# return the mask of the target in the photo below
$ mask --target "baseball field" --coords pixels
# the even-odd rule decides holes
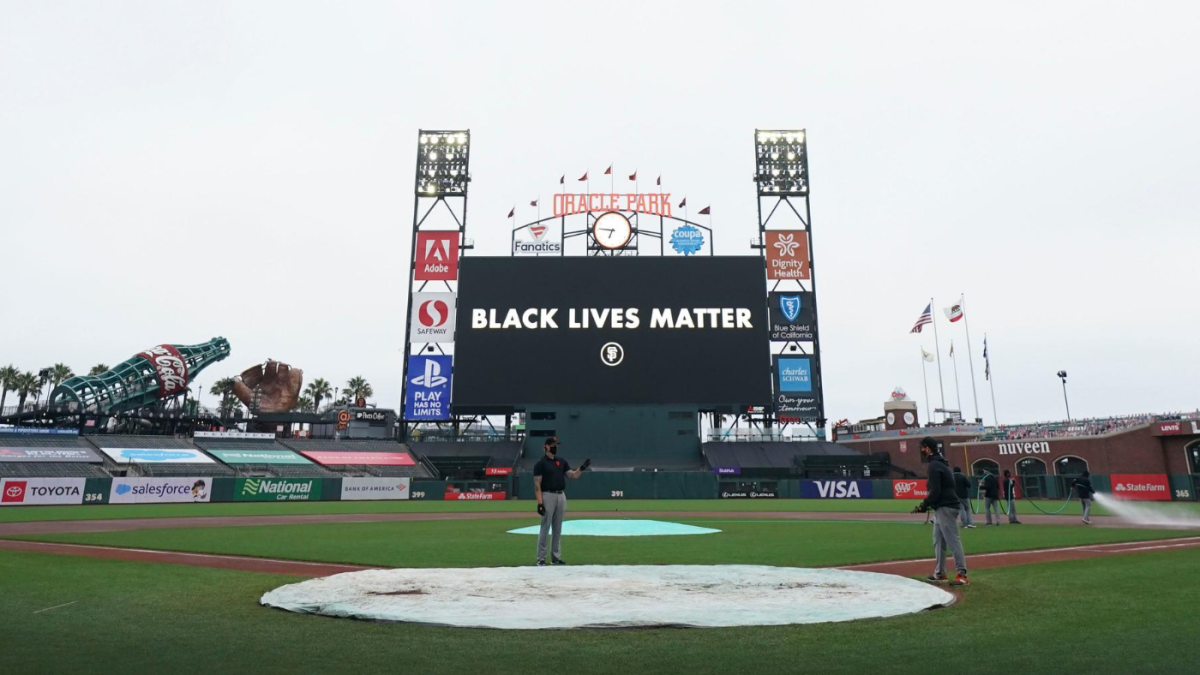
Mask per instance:
[[[718,629],[630,629],[527,632],[368,622],[288,613],[258,605],[263,592],[309,577],[364,567],[477,567],[530,565],[534,559],[534,538],[506,532],[538,522],[529,502],[463,503],[413,502],[326,502],[314,503],[11,508],[0,511],[0,659],[2,672],[247,673],[353,672],[488,673],[707,673],[756,672],[1190,673],[1200,671],[1200,531],[1135,526],[1108,515],[1094,515],[1095,527],[1080,525],[1073,505],[1060,516],[1022,515],[1025,524],[962,531],[972,578],[951,607],[906,616],[826,624]],[[931,568],[930,533],[923,516],[905,514],[910,504],[893,501],[572,501],[568,518],[652,518],[719,529],[719,534],[691,537],[566,537],[563,556],[570,565],[749,564],[797,567],[850,567],[923,577]],[[1196,504],[1166,504],[1174,513],[1200,515]],[[523,591],[532,612],[540,602],[535,591]]]

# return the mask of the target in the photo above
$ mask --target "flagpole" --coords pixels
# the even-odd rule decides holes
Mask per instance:
[[[926,424],[928,425],[932,424],[932,410],[929,404],[929,398],[927,378],[926,367],[927,362],[924,356],[925,353],[922,347],[921,352],[922,370],[926,403],[926,413],[927,411]]]
[[[953,350],[953,343],[951,340],[951,348],[950,353],[952,361],[955,378],[955,388],[957,400],[957,405],[959,409],[960,417],[962,412],[961,399],[961,394],[959,384],[959,380],[956,362],[956,356]]]
[[[968,344],[968,354],[975,413],[976,420],[981,420],[979,412],[976,386],[974,375],[972,347],[970,347],[971,341],[969,331],[969,319],[965,311],[965,294],[962,294],[960,301],[962,307],[964,322]]]
[[[936,326],[936,320],[933,314],[934,300],[931,296],[930,308],[931,322],[933,325],[935,336],[935,351],[937,355],[937,361],[940,397],[941,403],[941,409],[945,409],[944,387],[940,362],[940,344],[938,338],[938,334]],[[945,414],[943,411],[943,418]]]
[[[1000,424],[996,410],[994,391],[994,373],[991,372],[990,363],[990,355],[987,364],[987,371],[988,369],[987,377],[991,394],[991,400],[993,409],[994,425],[998,427]],[[986,333],[984,343],[986,344]]]

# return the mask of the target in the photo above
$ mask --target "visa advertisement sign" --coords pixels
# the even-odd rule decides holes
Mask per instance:
[[[832,480],[800,480],[800,497],[806,499],[868,499],[873,498],[873,485],[871,481],[861,480]]]
[[[418,355],[409,357],[407,373],[408,383],[404,415],[406,421],[441,421],[450,419],[450,393],[453,357],[449,355],[439,355],[431,356]]]
[[[205,503],[210,501],[212,482],[212,477],[177,477],[163,478],[136,477],[132,478],[113,478],[108,500],[109,504],[182,503]]]

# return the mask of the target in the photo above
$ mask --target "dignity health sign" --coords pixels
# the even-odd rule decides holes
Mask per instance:
[[[120,464],[138,463],[179,464],[213,463],[212,459],[198,450],[188,449],[141,449],[119,448],[100,448],[114,462]]]

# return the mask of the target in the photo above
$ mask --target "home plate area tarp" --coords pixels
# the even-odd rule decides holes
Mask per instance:
[[[347,573],[290,584],[268,592],[260,599],[263,605],[301,613],[372,620],[497,629],[549,629],[625,627],[720,627],[822,623],[901,615],[952,604],[952,594],[928,584],[893,575],[841,570],[739,565],[636,566],[596,566],[371,570]]]

